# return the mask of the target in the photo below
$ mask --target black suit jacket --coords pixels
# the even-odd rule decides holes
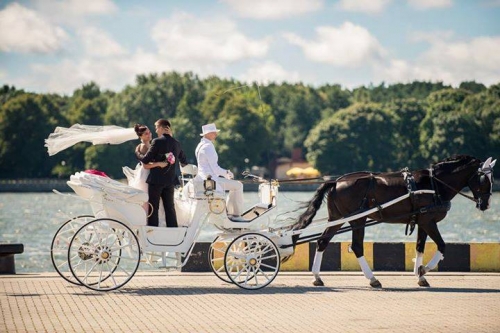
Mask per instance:
[[[150,148],[144,157],[138,156],[142,163],[146,164],[152,162],[162,162],[166,161],[166,154],[170,152],[174,154],[176,160],[175,165],[169,165],[168,167],[162,168],[158,167],[150,169],[150,172],[146,182],[149,184],[174,185],[178,185],[178,181],[176,178],[176,166],[179,162],[186,165],[186,159],[179,142],[171,136],[167,134],[163,134],[162,136],[154,139]]]

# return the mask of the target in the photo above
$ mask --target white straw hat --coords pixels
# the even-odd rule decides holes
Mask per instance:
[[[202,133],[200,133],[200,136],[203,136],[209,133],[215,132],[219,132],[221,131],[217,129],[215,124],[214,123],[210,123],[202,126]]]

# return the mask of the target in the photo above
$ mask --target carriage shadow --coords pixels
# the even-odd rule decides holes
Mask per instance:
[[[233,286],[210,287],[184,286],[176,286],[172,287],[166,286],[167,287],[136,288],[123,288],[119,292],[139,296],[154,296],[177,295],[184,295],[188,296],[199,295],[219,294],[232,295],[267,295],[300,294],[323,292],[338,292],[334,288],[324,287],[320,288],[311,286],[312,287],[294,286],[270,286],[256,290],[246,290]]]
[[[215,287],[179,286],[151,287],[133,288],[123,288],[118,292],[132,295],[143,296],[187,295],[185,296],[214,294],[239,295],[270,295],[320,293],[345,293],[353,291],[378,292],[390,292],[394,293],[409,292],[444,293],[481,294],[500,293],[500,289],[466,288],[448,287],[432,287],[428,288],[416,287],[412,288],[394,287],[376,289],[366,286],[322,287],[296,285],[292,286],[279,285],[275,285],[256,290],[246,290],[233,286],[213,286]]]

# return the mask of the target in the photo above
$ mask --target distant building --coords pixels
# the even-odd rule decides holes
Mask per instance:
[[[305,174],[312,169],[311,164],[306,161],[302,156],[302,148],[294,148],[292,152],[291,158],[284,157],[276,159],[275,177],[278,179],[303,178],[311,177]],[[306,169],[309,169],[303,174],[300,172]],[[289,173],[287,176],[287,171]]]

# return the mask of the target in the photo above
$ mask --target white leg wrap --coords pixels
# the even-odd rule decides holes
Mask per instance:
[[[422,264],[423,266],[423,253],[417,252],[416,255],[414,268],[414,272],[415,276],[419,277],[418,269]]]
[[[437,251],[433,257],[426,266],[426,268],[428,268],[430,270],[434,269],[437,265],[439,261],[444,259],[444,255],[439,251]]]
[[[360,266],[363,272],[365,277],[370,280],[374,277],[373,273],[369,267],[369,266],[364,256],[357,258]]]
[[[324,251],[322,252],[316,251],[312,268],[312,272],[316,278],[317,276],[318,278],[319,274],[320,270],[322,261],[322,256],[323,258]]]

